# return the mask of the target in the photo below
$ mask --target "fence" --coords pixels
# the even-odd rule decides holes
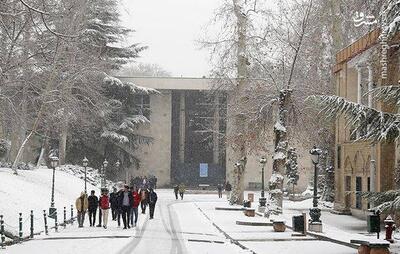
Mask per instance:
[[[67,207],[64,207],[63,212],[63,218],[62,223],[58,223],[58,216],[56,208],[53,213],[48,215],[44,209],[43,212],[43,218],[34,218],[34,212],[32,209],[24,221],[23,217],[23,213],[19,213],[18,223],[18,227],[14,227],[6,223],[4,215],[0,215],[0,248],[3,249],[7,246],[26,241],[33,239],[35,235],[38,235],[42,233],[49,234],[49,230],[54,229],[55,232],[58,232],[60,226],[66,228],[67,224],[73,224],[76,217],[74,217],[74,209],[72,204],[70,207],[70,217],[71,218],[67,219]],[[35,232],[35,221],[41,220],[43,219],[44,224],[44,228],[39,230]],[[30,221],[29,233],[24,235],[23,229],[23,225],[29,221]],[[54,218],[54,226],[48,226],[48,218]],[[18,234],[16,235],[7,230],[6,231],[6,226],[10,228],[18,231]],[[9,240],[6,240],[6,236]]]

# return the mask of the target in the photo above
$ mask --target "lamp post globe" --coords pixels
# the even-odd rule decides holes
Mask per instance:
[[[85,156],[83,160],[82,159],[82,164],[84,167],[84,183],[85,181],[84,190],[86,194],[87,192],[87,170],[88,162],[89,162],[87,158]]]
[[[267,158],[263,156],[264,157],[261,157],[260,161],[259,161],[262,168],[261,181],[261,196],[259,200],[259,205],[260,207],[264,207],[266,206],[265,189],[264,172],[265,166],[267,162]]]
[[[313,195],[313,208],[310,209],[310,213],[311,221],[314,222],[321,222],[320,218],[321,214],[321,212],[319,208],[318,207],[318,194],[317,190],[318,186],[317,187],[318,179],[318,167],[320,156],[322,153],[322,151],[314,145],[314,147],[310,150],[310,154],[312,162],[314,165],[314,174]]]
[[[51,198],[51,202],[49,210],[49,217],[51,218],[55,218],[56,214],[55,202],[54,200],[55,182],[55,169],[58,165],[59,159],[57,156],[52,156],[48,159],[50,159],[50,163],[52,168],[52,189]]]

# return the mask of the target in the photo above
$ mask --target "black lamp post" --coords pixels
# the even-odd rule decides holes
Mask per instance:
[[[49,217],[54,219],[56,211],[54,198],[55,180],[55,169],[58,165],[59,159],[57,156],[51,156],[50,159],[51,166],[53,170],[52,181],[52,187],[51,202],[49,210]]]
[[[261,207],[265,207],[266,205],[265,190],[264,172],[265,166],[267,162],[267,159],[264,157],[263,156],[260,160],[260,163],[262,167],[262,177],[261,182],[262,186],[261,187],[261,197],[259,199],[259,206]]]
[[[87,158],[85,156],[82,162],[83,167],[84,165],[84,183],[85,181],[84,190],[86,194],[87,192],[87,170],[88,162],[89,162]]]
[[[106,170],[108,163],[109,162],[105,159],[103,163],[103,176],[102,180],[103,180],[102,186],[103,188],[106,187]]]
[[[310,212],[311,222],[321,222],[320,218],[321,214],[321,212],[319,208],[318,207],[318,195],[317,191],[318,175],[318,169],[319,159],[322,152],[314,145],[313,149],[310,150],[311,159],[313,164],[314,164],[314,179],[313,198],[313,208],[310,209]]]

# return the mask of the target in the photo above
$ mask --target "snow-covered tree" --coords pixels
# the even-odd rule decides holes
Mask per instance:
[[[287,156],[286,167],[286,175],[288,179],[287,182],[288,185],[292,185],[293,191],[293,195],[294,193],[294,189],[296,184],[297,185],[299,178],[298,164],[297,160],[298,156],[295,148],[291,147],[288,150]]]
[[[140,135],[137,129],[142,125],[149,124],[150,120],[146,118],[141,110],[137,96],[147,96],[158,93],[155,89],[141,87],[131,83],[122,83],[119,79],[108,76],[104,80],[105,89],[108,100],[108,107],[104,117],[106,121],[101,134],[101,137],[105,143],[104,150],[105,157],[109,158],[112,157],[120,160],[125,167],[128,167],[133,164],[138,166],[139,161],[136,157],[135,152],[139,145],[150,143],[153,138],[141,135]]]

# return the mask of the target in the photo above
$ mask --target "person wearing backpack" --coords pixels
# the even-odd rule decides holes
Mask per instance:
[[[104,191],[101,196],[99,201],[101,210],[102,212],[103,226],[105,230],[107,228],[108,218],[110,206],[109,198],[108,193],[107,191]]]

